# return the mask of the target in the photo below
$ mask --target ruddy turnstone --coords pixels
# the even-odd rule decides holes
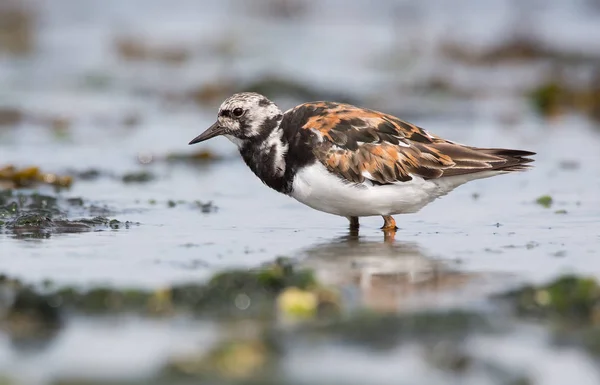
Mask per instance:
[[[236,93],[221,104],[216,122],[188,144],[194,144],[222,135],[238,146],[239,151],[246,164],[266,185],[281,193],[288,195],[314,209],[349,218],[351,230],[359,227],[358,217],[382,215],[384,221],[383,230],[396,230],[396,224],[392,215],[416,212],[437,198],[443,196],[465,182],[510,172],[525,170],[533,160],[527,157],[536,153],[520,150],[473,147],[453,142],[434,135],[415,125],[388,114],[347,104],[321,101],[301,104],[285,112],[263,95],[250,92]]]

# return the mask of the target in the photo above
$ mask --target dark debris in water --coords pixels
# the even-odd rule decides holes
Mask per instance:
[[[176,46],[172,44],[166,45],[161,45],[149,40],[133,37],[120,37],[115,40],[114,46],[117,54],[122,60],[133,62],[151,61],[174,65],[180,65],[187,61],[192,57],[189,48],[182,46]]]
[[[195,165],[202,164],[208,164],[220,161],[224,159],[222,157],[209,150],[201,150],[196,152],[186,153],[175,153],[167,154],[164,159],[165,162],[173,164],[191,164]]]
[[[210,213],[215,212],[219,209],[214,205],[212,201],[206,202],[199,201],[195,201],[195,206],[200,209],[202,213]]]
[[[104,173],[103,171],[93,168],[83,170],[79,171],[73,170],[70,171],[76,178],[80,180],[91,181],[96,180],[101,177]]]
[[[30,194],[18,193],[12,190],[0,190],[0,219],[5,225],[9,222],[13,222],[16,225],[33,221],[33,219],[26,219],[36,215],[41,218],[51,218],[60,216],[64,214],[63,210],[59,207],[58,200],[56,197],[36,193]],[[23,218],[19,222],[18,218]]]
[[[204,202],[199,200],[191,201],[170,199],[163,203],[167,208],[175,208],[180,206],[184,206],[191,209],[199,209],[201,213],[207,214],[217,212],[219,208],[211,201]],[[147,202],[148,204],[154,206],[160,203],[155,199],[149,199]],[[137,203],[143,202],[140,200],[136,200]]]
[[[464,44],[458,44],[451,42],[444,43],[441,48],[442,53],[447,57],[456,61],[473,65],[481,65],[500,64],[520,62],[530,62],[538,60],[543,60],[559,64],[568,64],[597,63],[599,57],[594,55],[572,54],[566,52],[553,49],[545,44],[527,35],[515,35],[514,37],[507,39],[499,44],[482,50],[477,49]]]
[[[68,217],[74,214],[92,214],[98,211],[98,207],[91,205],[86,205],[82,198],[62,198],[36,193],[27,194],[10,190],[0,190],[0,231],[10,232],[22,237],[46,235],[53,233],[67,233],[93,231],[105,228],[115,229],[128,228],[132,225],[137,224],[129,221],[123,222],[102,216],[93,216],[86,218],[69,219]]]
[[[127,184],[132,183],[144,183],[152,181],[156,178],[154,174],[148,171],[142,171],[138,172],[133,172],[125,174],[121,178],[123,182]]]
[[[28,7],[17,5],[21,2],[5,2],[0,9],[0,52],[6,53],[17,56],[22,56],[31,53],[35,47],[36,30],[35,23],[35,14]]]
[[[126,184],[147,183],[156,180],[157,176],[153,172],[146,170],[142,170],[127,172],[123,174],[119,174],[105,170],[93,168],[79,170],[75,169],[68,170],[69,173],[73,175],[76,179],[84,181],[95,181],[99,179],[108,179],[120,181]]]
[[[0,107],[0,127],[5,126],[14,126],[18,124],[24,119],[22,111],[16,108],[8,107]]]
[[[17,235],[22,236],[30,235],[34,237],[37,235],[47,235],[53,233],[75,233],[80,232],[95,231],[106,228],[115,229],[127,229],[133,225],[139,225],[139,223],[129,222],[122,222],[118,220],[102,217],[86,218],[70,220],[64,219],[54,219],[36,214],[24,214],[10,221],[5,222],[3,226],[0,225],[0,229],[3,227],[7,230]]]

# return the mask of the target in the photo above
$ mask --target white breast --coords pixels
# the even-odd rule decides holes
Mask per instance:
[[[358,185],[346,182],[337,176],[329,172],[321,163],[317,162],[298,171],[293,182],[293,190],[290,195],[298,201],[318,210],[337,215],[346,216],[362,216],[389,215],[416,212],[437,198],[448,193],[459,185],[468,181],[492,175],[484,175],[464,177],[452,177],[435,180],[427,180],[414,176],[411,181],[385,185],[372,185],[367,183]]]

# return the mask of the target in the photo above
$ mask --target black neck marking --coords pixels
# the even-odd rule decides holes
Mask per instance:
[[[302,127],[308,118],[306,113],[297,114],[295,110],[290,113],[265,121],[261,127],[261,134],[245,141],[244,145],[240,149],[240,154],[250,169],[268,186],[275,190],[284,194],[290,194],[292,190],[293,179],[300,168],[314,163],[316,158],[313,152],[313,147],[318,139],[316,134]],[[277,146],[288,149],[283,156],[284,168],[281,173],[276,171],[276,166],[280,160]],[[264,146],[270,135],[276,130],[282,131],[279,142]]]

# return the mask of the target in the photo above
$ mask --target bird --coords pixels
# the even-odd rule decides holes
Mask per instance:
[[[272,101],[265,96],[254,92],[239,92],[225,99],[219,108],[216,122],[188,143],[195,144],[222,135],[236,145],[243,160],[250,169],[265,185],[314,209],[349,219],[349,230],[359,231],[359,217],[380,216],[384,219],[382,230],[394,232],[398,229],[393,215],[414,213],[468,181],[529,169],[535,152],[501,148],[480,148],[457,143],[435,135],[416,125],[385,113],[349,104],[329,101],[316,101],[303,103],[284,112]]]

